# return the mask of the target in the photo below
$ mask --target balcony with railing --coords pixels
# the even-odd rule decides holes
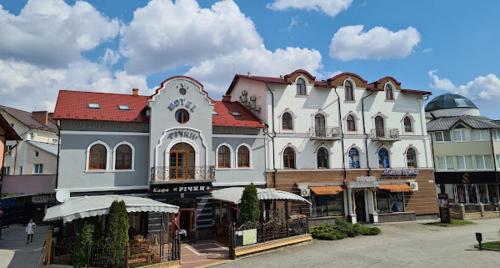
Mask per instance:
[[[330,141],[336,140],[340,140],[341,138],[341,134],[340,127],[311,127],[309,130],[309,136],[311,140],[318,140],[327,141],[332,140]]]
[[[372,129],[370,133],[370,139],[374,141],[396,141],[400,140],[400,138],[399,129],[395,128],[388,128],[384,129],[380,128],[381,129]]]
[[[215,179],[215,166],[159,166],[151,168],[151,179],[150,177],[152,183],[175,182],[191,180],[204,180],[211,181]]]

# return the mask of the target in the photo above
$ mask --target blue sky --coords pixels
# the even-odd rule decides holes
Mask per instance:
[[[500,1],[430,0],[410,1],[388,0],[320,0],[302,1],[286,0],[264,1],[201,1],[183,0],[185,5],[172,4],[170,0],[156,0],[154,4],[143,0],[113,1],[87,1],[84,6],[76,1],[46,0],[43,7],[39,1],[2,0],[0,16],[11,27],[0,26],[0,32],[5,38],[0,46],[0,69],[9,74],[0,75],[0,104],[17,106],[28,109],[52,108],[59,88],[128,92],[132,86],[139,86],[144,94],[170,75],[188,74],[201,81],[215,98],[220,98],[235,72],[269,75],[284,74],[298,67],[306,68],[321,78],[326,78],[339,71],[355,72],[371,82],[388,74],[400,80],[405,88],[430,90],[436,95],[448,92],[458,92],[471,98],[481,109],[483,115],[500,119],[500,110],[496,108],[500,101],[500,49],[498,44],[500,40]],[[49,39],[56,45],[55,49],[37,44],[39,40]],[[79,33],[58,38],[68,31]],[[20,46],[18,42],[30,42],[33,44]],[[68,23],[67,16],[74,16],[74,21]],[[179,11],[183,6],[193,12]],[[28,15],[20,15],[23,8]],[[34,98],[26,100],[26,95],[30,95]],[[34,30],[28,25],[38,25]],[[142,13],[141,18],[133,12]],[[331,52],[332,43],[337,44]],[[109,57],[103,58],[108,50]]]

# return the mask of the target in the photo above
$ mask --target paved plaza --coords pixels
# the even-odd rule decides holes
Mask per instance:
[[[17,225],[11,225],[11,226],[2,230],[2,240],[0,240],[0,268],[25,268],[40,267],[38,263],[41,263],[42,253],[42,249],[47,230],[47,226],[38,226],[35,232],[33,243],[27,245],[26,242],[25,226]]]
[[[337,241],[315,241],[310,245],[291,247],[226,263],[217,267],[221,268],[230,267],[277,267],[281,268],[302,267],[438,267],[472,267],[476,268],[487,267],[500,267],[500,252],[484,251],[480,252],[473,248],[475,241],[475,232],[482,232],[484,241],[500,240],[500,219],[491,219],[489,220],[479,220],[473,225],[454,227],[440,227],[425,225],[416,222],[387,224],[379,225],[382,230],[381,235],[370,237],[359,237]]]

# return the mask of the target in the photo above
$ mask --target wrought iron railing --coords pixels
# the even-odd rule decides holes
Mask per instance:
[[[388,128],[386,129],[372,129],[370,133],[370,139],[374,140],[387,141],[393,141],[400,140],[400,138],[399,129],[395,128]]]
[[[310,138],[317,139],[340,139],[341,135],[340,127],[310,127],[309,132]]]
[[[215,166],[186,166],[182,167],[176,166],[160,166],[151,168],[151,181],[159,181],[182,180],[213,180],[215,176]]]

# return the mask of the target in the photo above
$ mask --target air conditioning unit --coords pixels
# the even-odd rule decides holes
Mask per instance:
[[[410,182],[410,187],[412,190],[413,191],[418,191],[419,188],[418,183],[419,182]]]

